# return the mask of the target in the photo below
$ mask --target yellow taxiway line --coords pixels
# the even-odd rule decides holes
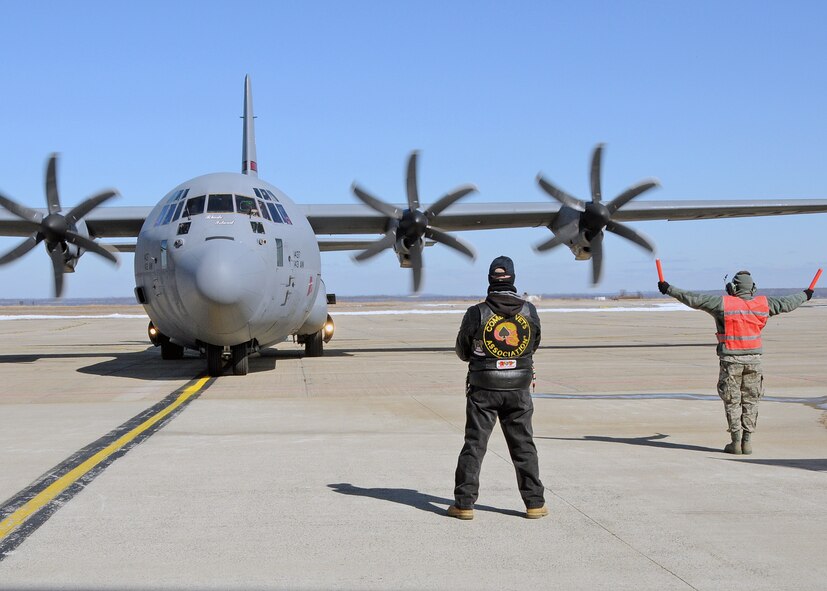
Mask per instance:
[[[174,401],[110,444],[96,453],[51,484],[11,514],[0,523],[0,542],[30,517],[61,494],[66,489],[105,460],[162,420],[195,395],[206,385],[210,378],[204,377],[185,389]]]

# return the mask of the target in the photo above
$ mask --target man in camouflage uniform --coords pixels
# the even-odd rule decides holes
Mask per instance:
[[[544,488],[539,476],[538,458],[532,430],[533,403],[529,389],[533,379],[533,354],[540,344],[540,323],[535,306],[516,295],[513,261],[508,257],[500,255],[490,264],[488,294],[484,302],[470,307],[463,318],[457,337],[455,350],[458,356],[469,364],[466,385],[466,411],[465,442],[459,456],[455,476],[455,504],[448,509],[448,516],[466,520],[473,519],[473,507],[478,497],[480,469],[494,425],[499,420],[516,473],[519,491],[526,507],[525,518],[536,519],[549,515],[544,500]]]
[[[763,376],[761,366],[762,344],[760,334],[769,317],[794,310],[812,297],[813,291],[809,289],[784,297],[755,296],[756,286],[748,271],[739,271],[726,286],[727,296],[704,295],[680,289],[665,282],[659,282],[658,287],[661,293],[672,296],[689,307],[707,312],[716,319],[720,368],[717,390],[724,404],[731,440],[724,448],[725,452],[735,454],[752,454],[751,439],[757,424],[759,400],[763,394]]]

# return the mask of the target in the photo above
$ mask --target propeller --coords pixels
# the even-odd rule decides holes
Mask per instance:
[[[476,254],[469,245],[434,225],[440,213],[462,198],[477,190],[474,185],[463,185],[446,194],[425,210],[421,210],[417,182],[417,173],[418,151],[412,151],[408,159],[406,177],[407,209],[402,210],[375,197],[354,183],[351,189],[358,199],[387,218],[389,228],[383,236],[353,258],[361,263],[388,248],[394,248],[400,258],[403,267],[410,267],[413,272],[413,291],[418,293],[422,279],[424,238],[443,244],[474,260]]]
[[[55,297],[60,297],[63,289],[63,275],[68,262],[81,256],[80,249],[91,251],[117,264],[119,259],[112,251],[85,235],[85,224],[82,220],[89,212],[117,194],[116,190],[107,190],[86,199],[63,216],[56,180],[57,154],[52,154],[48,162],[45,181],[47,208],[46,215],[17,203],[0,193],[0,205],[8,211],[22,220],[18,225],[31,231],[33,233],[17,246],[0,258],[0,265],[9,263],[23,256],[40,243],[45,242],[52,263],[55,289]],[[84,229],[79,233],[79,225]]]
[[[628,226],[612,219],[615,213],[626,204],[643,193],[660,185],[656,180],[646,180],[632,186],[606,204],[602,201],[601,178],[601,167],[603,144],[598,144],[593,151],[590,170],[591,202],[585,202],[566,193],[538,174],[537,181],[541,188],[550,196],[558,201],[565,207],[580,213],[563,226],[554,230],[554,237],[536,246],[537,251],[543,252],[565,243],[571,243],[583,237],[587,244],[584,249],[592,255],[592,284],[597,284],[601,277],[603,257],[603,229],[609,231],[635,243],[650,252],[654,252],[654,247],[649,240]]]

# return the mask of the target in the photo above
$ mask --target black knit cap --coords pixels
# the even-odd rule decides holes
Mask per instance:
[[[513,285],[515,280],[514,265],[512,259],[506,256],[499,256],[493,260],[490,266],[488,278],[490,285],[495,284],[508,284]]]

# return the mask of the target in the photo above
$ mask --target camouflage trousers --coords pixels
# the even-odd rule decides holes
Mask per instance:
[[[725,411],[728,423],[728,431],[734,433],[745,431],[751,433],[755,431],[757,425],[759,401],[763,394],[763,377],[760,360],[753,363],[735,363],[721,359],[720,364],[719,380],[717,385],[718,393],[724,403]]]

